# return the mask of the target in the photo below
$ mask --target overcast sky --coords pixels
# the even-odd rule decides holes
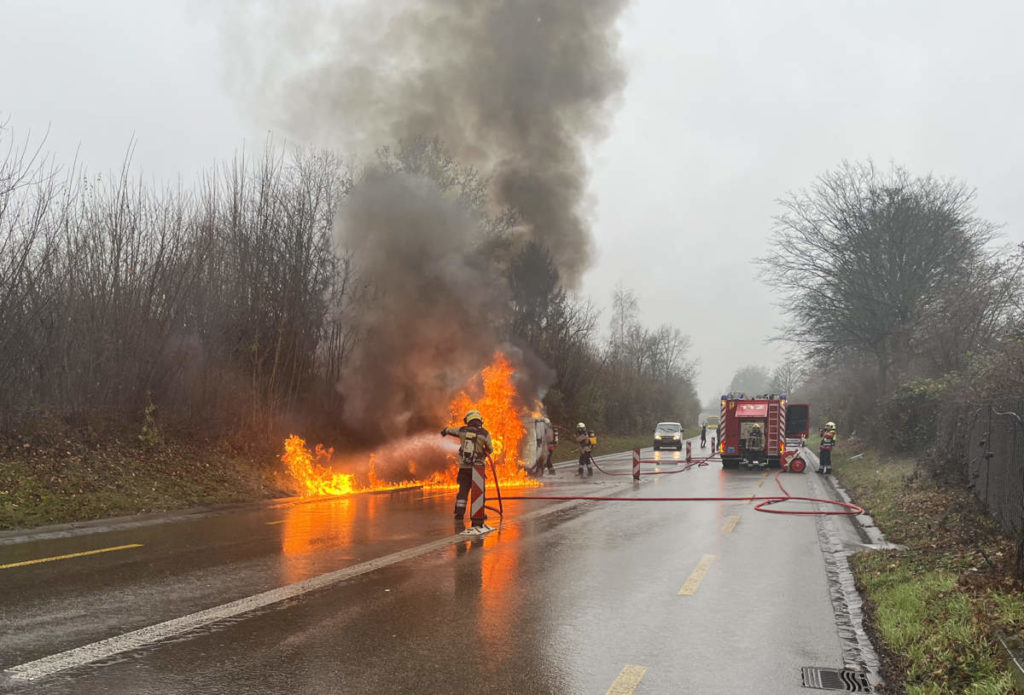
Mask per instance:
[[[783,358],[784,346],[766,342],[783,320],[750,260],[765,254],[778,197],[812,183],[816,175],[846,159],[899,163],[915,173],[960,178],[977,188],[980,215],[1002,226],[1006,241],[1024,241],[1024,127],[1024,44],[1017,35],[1024,22],[1024,3],[881,0],[761,0],[698,2],[636,0],[621,20],[622,52],[630,77],[606,139],[591,149],[593,220],[598,260],[584,278],[583,292],[604,308],[619,281],[637,293],[647,325],[669,322],[692,336],[701,400],[716,396],[739,367],[749,364],[772,366]],[[270,127],[232,101],[225,88],[219,27],[196,0],[0,0],[0,119],[7,118],[18,136],[48,134],[47,147],[62,162],[77,156],[94,174],[118,168],[133,137],[136,168],[155,182],[191,181],[197,172],[228,157],[244,143],[259,145]]]

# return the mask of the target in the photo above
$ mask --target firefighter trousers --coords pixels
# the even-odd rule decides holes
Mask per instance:
[[[826,471],[830,471],[831,467],[831,449],[820,449],[819,454],[819,458],[820,468]]]

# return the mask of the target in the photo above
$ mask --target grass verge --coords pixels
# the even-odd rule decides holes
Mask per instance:
[[[162,443],[157,447],[142,447],[117,441],[91,444],[66,439],[44,445],[27,441],[5,442],[0,449],[0,529],[23,528],[124,515],[275,497],[284,494],[273,467],[267,464],[264,457],[249,457],[218,447],[206,447],[183,443]]]
[[[883,658],[886,692],[937,695],[955,694],[1002,695],[1013,692],[1008,666],[995,636],[998,631],[1013,634],[1024,633],[1024,587],[1012,574],[1013,547],[967,490],[938,486],[912,460],[897,458],[871,451],[858,451],[855,444],[843,443],[844,452],[833,453],[834,472],[855,499],[872,516],[889,541],[906,546],[906,550],[863,552],[850,558],[858,586],[868,605],[868,626]]]

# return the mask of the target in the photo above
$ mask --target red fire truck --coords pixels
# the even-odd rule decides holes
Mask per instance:
[[[723,468],[733,469],[743,465],[763,467],[779,467],[801,473],[807,465],[797,454],[808,434],[809,424],[809,405],[789,403],[785,395],[770,394],[748,398],[742,394],[722,395],[720,421],[718,430],[719,448]]]

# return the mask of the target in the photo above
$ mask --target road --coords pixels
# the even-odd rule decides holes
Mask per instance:
[[[455,534],[451,514],[453,493],[417,490],[313,502],[289,501],[208,512],[118,521],[0,536],[0,691],[34,693],[431,693],[810,693],[801,684],[801,668],[872,664],[871,650],[856,623],[857,603],[845,569],[845,553],[868,540],[847,517],[793,516],[759,513],[750,502],[671,502],[507,501],[498,531],[469,541]],[[646,476],[637,484],[627,475],[577,479],[570,461],[541,489],[515,494],[639,497],[741,497],[778,494],[773,472],[722,470],[717,462],[677,474]],[[835,498],[829,479],[811,473],[780,476],[793,495]],[[608,472],[628,472],[631,461],[628,453],[597,458]],[[645,470],[679,470],[672,461]],[[810,509],[812,504],[791,502],[789,508]]]

